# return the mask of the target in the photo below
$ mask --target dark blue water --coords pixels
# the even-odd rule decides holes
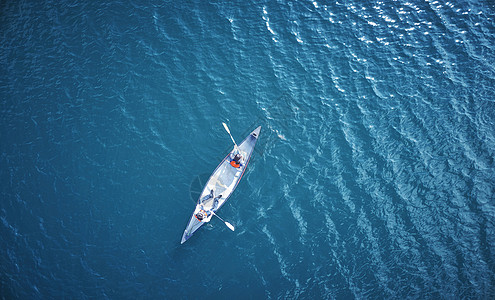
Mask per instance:
[[[4,1],[0,5],[0,294],[2,299],[110,299],[251,298],[350,299],[354,298],[485,299],[495,297],[495,4],[486,0],[450,1],[349,1],[210,2],[200,1]],[[230,139],[220,124],[227,121],[236,140],[241,140],[258,125],[263,126],[259,142],[247,171],[231,199],[218,213],[237,227],[233,233],[216,218],[181,246],[180,241],[202,184],[231,147]]]

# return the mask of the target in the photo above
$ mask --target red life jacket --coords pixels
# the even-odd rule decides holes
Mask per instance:
[[[203,222],[204,219],[209,217],[208,216],[208,215],[206,211],[202,210],[201,209],[198,213],[198,214],[201,213],[202,213],[203,217],[202,219],[199,219],[197,215],[196,213],[195,215],[196,219],[201,222]]]
[[[230,163],[232,167],[239,168],[240,167],[240,163],[233,160],[230,162]]]

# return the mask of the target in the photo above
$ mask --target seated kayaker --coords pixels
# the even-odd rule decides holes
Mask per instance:
[[[195,214],[195,218],[196,217],[198,221],[202,222],[204,221],[208,222],[209,220],[207,219],[211,216],[212,212],[210,210],[206,211],[203,209],[202,209],[197,213]]]
[[[242,165],[241,163],[241,159],[242,157],[238,152],[234,157],[230,163],[232,167],[238,168]]]
[[[195,214],[195,216],[200,222],[207,217],[206,214],[207,213],[203,210],[200,210],[199,212]]]

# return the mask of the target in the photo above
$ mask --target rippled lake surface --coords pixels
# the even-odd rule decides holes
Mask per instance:
[[[363,299],[425,299],[494,298],[495,291],[495,5],[493,1],[287,1],[60,1],[5,1],[0,4],[0,220],[0,294],[3,299],[184,299],[202,296],[209,299]],[[182,246],[179,242],[204,182],[233,145],[220,123],[227,122],[235,139],[239,141],[260,124],[263,129],[248,169],[232,197],[218,213],[237,228],[233,233],[215,218]]]

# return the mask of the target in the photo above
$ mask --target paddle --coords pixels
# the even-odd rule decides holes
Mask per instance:
[[[222,122],[223,126],[231,138],[237,150],[238,149],[239,149],[235,141],[232,136],[228,127],[229,126],[225,125],[227,124]]]
[[[233,231],[235,230],[234,226],[228,222],[225,221],[215,213],[212,210],[212,214],[219,218],[222,222],[223,221],[228,228]]]

